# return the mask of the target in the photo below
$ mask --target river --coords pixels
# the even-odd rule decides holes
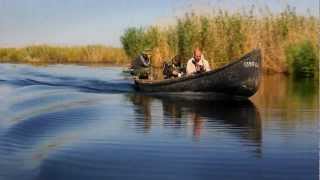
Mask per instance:
[[[186,180],[209,179],[319,179],[318,133],[319,115],[319,87],[316,81],[305,79],[296,80],[282,75],[264,76],[259,90],[249,101],[229,101],[199,97],[193,94],[185,94],[178,96],[164,96],[147,95],[135,92],[131,78],[124,74],[121,67],[95,67],[75,65],[61,65],[39,66],[8,64],[0,64],[0,180],[65,180],[110,179],[180,179]]]

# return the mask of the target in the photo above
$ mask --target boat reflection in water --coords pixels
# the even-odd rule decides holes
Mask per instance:
[[[165,129],[172,128],[179,132],[183,131],[184,132],[191,132],[193,140],[201,141],[201,139],[207,139],[211,137],[217,138],[218,137],[226,138],[226,136],[231,136],[230,139],[240,142],[245,142],[246,144],[256,146],[255,150],[260,156],[262,133],[260,115],[255,105],[249,100],[243,100],[221,99],[209,95],[211,94],[201,94],[194,93],[190,94],[176,94],[172,95],[168,94],[162,95],[157,94],[157,95],[133,94],[128,95],[128,99],[135,105],[136,128],[146,133],[151,133],[153,126],[155,130],[157,126],[161,126]]]

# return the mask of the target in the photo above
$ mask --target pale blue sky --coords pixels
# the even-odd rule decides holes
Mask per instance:
[[[312,15],[319,16],[319,0],[271,0],[267,1],[259,0],[162,0],[63,0],[0,0],[0,47],[4,47],[23,46],[35,44],[74,45],[96,44],[100,44],[116,46],[121,46],[119,38],[126,28],[133,26],[147,26],[158,22],[169,22],[177,16],[193,8],[197,9],[206,8],[210,9],[214,7],[231,10],[247,8],[254,4],[258,7],[263,7],[267,5],[272,11],[277,12],[281,11],[287,4],[296,7],[298,13],[306,14],[308,8]]]

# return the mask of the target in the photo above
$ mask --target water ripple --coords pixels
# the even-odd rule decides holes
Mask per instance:
[[[121,74],[121,68],[101,67],[94,68],[73,65],[69,66],[59,65],[40,67],[4,64],[0,66],[0,179],[12,180],[96,179],[240,179],[316,179],[318,171],[318,137],[317,130],[318,116],[314,115],[318,108],[303,104],[302,108],[290,107],[290,113],[283,109],[280,103],[262,110],[249,100],[245,101],[220,99],[207,94],[196,93],[174,94],[142,94],[133,91],[132,82]]]

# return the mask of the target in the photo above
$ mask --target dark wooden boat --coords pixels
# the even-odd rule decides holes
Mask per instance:
[[[216,93],[225,95],[229,96],[244,97],[249,97],[253,95],[258,90],[260,82],[261,77],[261,53],[259,49],[255,49],[241,58],[218,69],[198,74],[191,75],[173,79],[157,80],[149,80],[135,79],[135,87],[138,91],[147,92],[157,93],[174,92],[197,92]]]

